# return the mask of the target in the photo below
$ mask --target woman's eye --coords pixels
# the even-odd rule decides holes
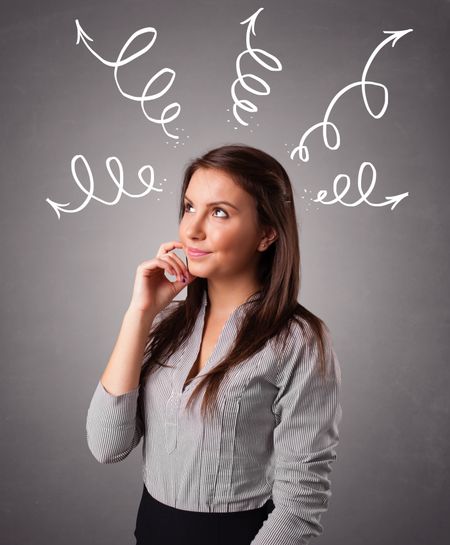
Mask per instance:
[[[218,210],[224,213],[226,215],[221,217],[228,217],[228,215],[223,209],[219,208],[215,208],[214,211]],[[188,207],[192,206],[189,204],[191,203],[185,203],[184,207],[184,211],[188,211]]]
[[[224,212],[226,218],[227,216],[228,218],[228,215],[223,209],[219,208],[215,208],[214,211],[219,210],[222,212]],[[222,217],[224,217],[223,215]]]

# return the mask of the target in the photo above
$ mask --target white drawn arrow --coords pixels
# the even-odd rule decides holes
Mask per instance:
[[[329,121],[330,116],[333,108],[341,96],[342,96],[353,88],[357,87],[361,87],[363,99],[366,108],[370,115],[377,119],[383,116],[388,106],[388,90],[383,84],[366,80],[367,73],[373,61],[380,50],[391,42],[393,47],[400,38],[413,31],[412,29],[397,31],[382,31],[386,34],[390,35],[377,46],[370,56],[363,70],[361,81],[354,82],[341,89],[334,97],[329,104],[324,117],[323,121],[312,126],[303,134],[297,147],[293,149],[290,155],[292,160],[298,152],[300,159],[304,162],[309,161],[309,152],[308,148],[305,144],[306,139],[317,129],[322,128],[323,141],[326,147],[331,150],[335,150],[339,148],[340,144],[340,134],[335,124]],[[367,84],[382,88],[384,92],[384,103],[382,108],[377,115],[371,109],[367,100],[366,89]],[[329,142],[327,131],[329,128],[333,129],[336,142],[333,147]]]
[[[255,35],[255,24],[257,16],[265,8],[261,8],[247,19],[239,24],[249,23],[246,32],[246,45],[247,49],[240,53],[236,60],[236,70],[238,77],[232,84],[231,89],[231,95],[233,99],[233,113],[238,122],[245,126],[249,125],[237,113],[238,107],[248,112],[256,112],[258,109],[256,105],[250,101],[245,99],[239,99],[236,94],[235,88],[238,83],[248,91],[257,95],[266,95],[270,94],[270,86],[261,78],[251,73],[242,74],[240,63],[243,56],[248,54],[261,65],[271,71],[278,71],[282,70],[282,65],[278,58],[262,49],[252,47],[250,42],[251,38],[251,33]],[[254,88],[246,83],[245,79],[253,80],[261,84],[263,91]],[[270,59],[275,63],[275,68],[263,60],[264,56]]]
[[[339,202],[341,204],[348,207],[355,207],[364,202],[375,207],[388,206],[392,205],[391,210],[395,209],[396,205],[410,194],[407,192],[402,194],[391,196],[386,196],[384,202],[378,203],[369,202],[367,198],[371,193],[376,183],[376,171],[374,165],[369,162],[363,162],[360,166],[358,173],[358,188],[361,198],[352,203],[345,203],[342,199],[347,193],[351,184],[349,176],[344,174],[340,174],[335,177],[333,184],[333,190],[335,198],[328,201],[324,200],[327,195],[327,190],[321,190],[318,192],[317,199],[311,199],[315,202],[319,202],[326,205],[331,205]],[[372,171],[372,175],[368,189],[364,192],[362,185],[363,174],[366,167],[369,167]],[[338,190],[338,185],[341,180],[345,180],[346,184],[340,192]]]
[[[76,208],[68,209],[67,207],[72,203],[58,203],[48,198],[46,200],[55,211],[60,220],[60,212],[71,213],[75,213],[80,211],[85,208],[92,198],[106,205],[115,205],[120,199],[123,193],[132,198],[139,198],[145,196],[151,191],[157,191],[161,193],[162,189],[154,187],[154,168],[150,165],[145,165],[141,167],[138,173],[139,180],[146,188],[141,194],[131,194],[124,189],[123,167],[120,161],[117,157],[108,157],[106,161],[106,167],[114,183],[118,189],[117,195],[113,201],[106,201],[94,195],[94,182],[92,172],[88,163],[83,155],[75,155],[71,161],[71,170],[73,178],[80,189],[86,195],[86,199]],[[76,170],[76,163],[80,158],[83,163],[88,174],[89,186],[87,190],[79,180]],[[117,178],[110,165],[113,161],[119,169],[119,175]],[[150,182],[148,183],[144,180],[143,175],[147,168],[150,173]]]
[[[165,94],[171,86],[175,77],[175,71],[166,67],[157,72],[147,83],[141,95],[137,96],[126,93],[119,84],[117,76],[118,68],[131,62],[147,52],[153,45],[157,36],[156,28],[150,27],[143,28],[137,31],[130,37],[122,48],[116,61],[109,61],[100,56],[89,44],[88,41],[92,42],[93,40],[84,30],[77,19],[75,20],[77,31],[77,46],[82,41],[87,49],[99,60],[107,66],[114,68],[114,76],[115,82],[121,94],[126,98],[131,100],[140,102],[142,110],[146,118],[150,121],[161,125],[166,135],[175,139],[180,138],[176,134],[172,134],[167,131],[165,125],[178,117],[181,108],[179,103],[175,102],[165,107],[159,119],[153,118],[148,115],[145,108],[145,102],[154,100]],[[123,56],[132,42],[139,36],[146,33],[151,33],[152,37],[149,43],[144,47],[133,54],[125,58]],[[159,92],[152,94],[146,94],[151,87],[162,75],[167,73],[171,74],[171,78],[165,87]],[[170,117],[167,113],[174,109],[175,111]]]

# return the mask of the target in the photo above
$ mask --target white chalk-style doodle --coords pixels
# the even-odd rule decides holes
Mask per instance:
[[[290,154],[291,160],[298,154],[300,159],[304,162],[309,162],[309,150],[305,143],[307,138],[317,129],[322,128],[322,135],[325,146],[332,151],[340,148],[340,134],[336,125],[328,120],[332,111],[339,98],[356,86],[361,88],[364,104],[369,114],[378,119],[385,114],[388,104],[388,90],[386,86],[380,83],[367,80],[367,73],[378,52],[390,43],[393,47],[400,38],[413,31],[413,28],[399,31],[383,31],[388,37],[377,46],[370,56],[364,68],[360,81],[354,82],[341,89],[333,98],[327,108],[323,121],[312,126],[303,134],[298,145]],[[391,211],[401,201],[408,196],[409,192],[393,196],[387,196],[383,203],[371,203],[366,198],[371,192],[376,182],[376,171],[374,165],[368,162],[363,162],[358,173],[358,189],[362,198],[350,204],[342,201],[341,197],[346,194],[350,185],[350,179],[346,174],[341,174],[336,177],[333,184],[333,190],[336,198],[327,202],[323,200],[327,194],[327,190],[320,190],[313,202],[319,202],[323,204],[334,204],[338,202],[346,206],[356,206],[364,202],[372,206],[388,206],[392,204]],[[369,84],[383,89],[384,95],[384,104],[378,113],[374,113],[371,109],[366,94],[366,88]],[[372,179],[370,187],[365,194],[362,190],[362,174],[367,165],[372,169]],[[327,132],[330,127],[334,130],[335,142],[334,146],[330,144]],[[338,194],[337,187],[339,182],[342,178],[346,179],[347,183],[342,192]]]
[[[270,86],[261,78],[251,73],[242,74],[241,67],[241,59],[244,55],[248,54],[256,61],[270,71],[278,71],[282,70],[282,65],[278,58],[262,49],[252,47],[250,42],[251,34],[255,35],[255,24],[257,16],[264,8],[260,8],[253,15],[239,24],[248,24],[246,32],[246,45],[247,49],[240,53],[236,60],[236,71],[238,76],[231,86],[231,95],[233,99],[233,113],[237,121],[243,125],[249,125],[238,114],[237,110],[240,108],[248,112],[254,112],[258,111],[257,105],[246,99],[239,99],[236,94],[235,88],[238,83],[245,89],[251,93],[258,95],[266,95],[270,94]],[[262,91],[257,88],[252,87],[245,81],[246,79],[255,81],[262,86]],[[262,59],[265,57],[270,59],[274,62],[274,66]]]
[[[77,18],[75,21],[77,30],[77,46],[82,41],[88,50],[105,65],[114,68],[114,76],[115,82],[121,94],[126,98],[131,100],[140,102],[142,110],[146,118],[150,121],[161,125],[166,135],[171,138],[178,139],[178,135],[170,133],[166,130],[166,125],[178,117],[181,107],[178,102],[167,105],[164,109],[160,118],[154,118],[147,114],[145,107],[146,102],[155,100],[165,94],[171,86],[174,80],[176,74],[174,70],[166,67],[158,71],[147,83],[140,96],[136,96],[125,92],[119,84],[117,76],[118,68],[131,62],[147,52],[153,45],[157,36],[157,32],[155,28],[151,27],[145,27],[135,32],[126,42],[119,54],[116,61],[108,61],[101,57],[88,43],[88,41],[93,41],[82,28]],[[137,37],[148,33],[153,34],[150,42],[144,47],[133,54],[123,58],[128,48]],[[151,94],[147,94],[152,85],[164,74],[171,74],[171,77],[166,85],[161,91]],[[173,114],[169,115],[172,110],[175,110]]]
[[[114,68],[114,78],[119,91],[126,98],[140,102],[144,114],[150,121],[161,124],[166,135],[177,140],[180,136],[167,132],[165,125],[177,117],[180,111],[180,106],[177,102],[165,107],[161,119],[155,119],[146,114],[145,103],[160,97],[170,88],[176,73],[168,68],[162,69],[149,80],[141,96],[136,96],[125,93],[119,84],[117,76],[118,68],[132,61],[145,53],[152,47],[157,35],[156,30],[150,26],[137,31],[130,37],[122,48],[116,61],[106,61],[90,47],[87,41],[93,41],[84,31],[76,18],[77,36],[77,44],[82,40],[88,50],[103,63]],[[309,161],[309,150],[305,143],[308,136],[317,129],[322,128],[323,140],[328,149],[335,150],[340,147],[340,135],[336,125],[329,120],[332,111],[339,98],[354,87],[361,87],[364,103],[369,114],[377,119],[383,116],[388,106],[388,91],[385,85],[372,81],[367,81],[367,73],[373,61],[380,50],[391,42],[393,47],[400,38],[413,30],[409,29],[400,31],[384,31],[389,37],[379,44],[368,59],[363,71],[361,81],[352,83],[337,93],[327,108],[323,121],[313,126],[304,133],[297,148],[289,154],[292,160],[298,151],[301,160],[305,162]],[[90,166],[83,155],[75,155],[71,162],[72,175],[79,188],[86,195],[86,199],[76,208],[69,209],[70,203],[58,203],[48,198],[46,200],[55,211],[60,220],[61,212],[70,213],[78,212],[85,208],[92,198],[106,205],[116,205],[123,194],[133,198],[145,197],[151,191],[163,191],[154,186],[154,171],[152,165],[144,165],[138,172],[139,179],[146,189],[140,194],[131,194],[124,189],[123,167],[118,157],[109,157],[106,161],[106,167],[118,190],[116,198],[111,203],[94,195],[94,182]],[[251,101],[238,99],[235,92],[236,83],[240,83],[247,91],[260,95],[270,94],[270,87],[265,81],[253,74],[242,74],[240,64],[242,58],[246,53],[267,69],[277,71],[282,69],[281,63],[276,57],[261,49],[252,47],[250,42],[251,34],[255,35],[255,24],[257,16],[264,9],[262,7],[240,24],[248,23],[246,35],[247,49],[237,57],[236,66],[238,77],[232,84],[231,93],[234,101],[233,112],[237,120],[243,125],[248,125],[237,113],[238,108],[255,113],[258,109]],[[378,203],[369,202],[368,197],[372,192],[376,182],[376,171],[374,165],[368,162],[360,164],[358,175],[358,187],[360,198],[354,202],[350,203],[343,200],[352,184],[347,174],[340,174],[335,177],[333,185],[334,198],[326,200],[327,190],[320,190],[313,202],[329,205],[339,203],[345,206],[355,207],[364,202],[372,206],[391,206],[392,211],[397,204],[408,196],[408,192],[392,196],[386,196],[384,202]],[[367,84],[382,88],[384,92],[384,104],[379,113],[372,112],[365,91]],[[126,51],[137,37],[148,32],[153,34],[150,43],[132,55],[124,58]],[[172,78],[163,90],[158,93],[146,94],[154,82],[165,73],[172,73]],[[78,159],[83,162],[89,181],[87,190],[78,178],[76,167]],[[371,168],[372,174],[369,188],[364,192],[362,185],[365,167]],[[246,78],[260,83],[264,91],[252,88],[246,82]],[[333,129],[336,141],[333,147],[329,142],[327,132],[330,127]],[[148,168],[150,175],[150,183],[144,180],[144,173]],[[119,171],[117,177],[110,165],[114,162]],[[339,191],[340,180],[346,180],[345,186]],[[269,58],[274,62],[274,66],[262,59]],[[175,113],[168,118],[167,112],[176,109]]]
[[[86,158],[82,155],[76,155],[72,158],[71,165],[71,169],[72,175],[76,183],[81,190],[86,195],[86,199],[76,208],[68,209],[67,207],[72,203],[58,203],[48,198],[46,200],[52,207],[60,220],[60,212],[69,213],[75,213],[84,209],[92,198],[106,205],[115,205],[120,199],[123,193],[132,198],[138,198],[143,197],[151,191],[162,192],[162,189],[154,187],[154,168],[150,165],[145,165],[141,167],[138,173],[139,180],[146,188],[142,193],[136,194],[131,194],[124,189],[124,183],[123,168],[120,160],[116,157],[108,157],[106,161],[106,167],[113,181],[118,189],[116,198],[110,202],[104,200],[94,195],[94,182],[92,172]],[[80,158],[83,163],[88,175],[89,183],[89,187],[87,190],[80,181],[76,171],[76,163]],[[118,178],[112,170],[110,165],[113,161],[117,165],[119,172]],[[146,182],[144,178],[144,170],[150,171],[150,182]]]
[[[335,124],[329,121],[332,110],[338,100],[342,96],[353,88],[357,87],[361,87],[362,94],[365,106],[370,115],[377,119],[383,116],[388,106],[388,91],[385,85],[372,81],[366,81],[367,73],[373,61],[380,50],[391,42],[393,47],[400,38],[413,31],[412,29],[397,31],[382,31],[390,36],[381,42],[372,53],[367,62],[363,71],[361,81],[354,82],[341,89],[334,97],[329,104],[324,117],[323,121],[312,126],[303,134],[297,147],[293,149],[290,155],[292,160],[297,153],[303,162],[309,161],[309,152],[305,142],[309,135],[317,129],[322,128],[322,134],[324,143],[327,148],[334,151],[340,147],[340,134]],[[366,89],[367,85],[371,85],[382,88],[384,92],[384,103],[379,113],[375,114],[371,109],[367,100]],[[329,127],[333,129],[336,141],[334,146],[330,145],[327,134]]]
[[[315,202],[319,202],[326,205],[331,205],[338,202],[343,205],[349,207],[353,207],[357,206],[363,202],[375,207],[386,206],[392,205],[391,210],[395,208],[399,202],[408,196],[408,192],[402,194],[391,196],[386,196],[384,202],[378,203],[368,202],[367,197],[371,194],[376,182],[376,171],[373,164],[369,162],[363,162],[360,166],[358,173],[358,188],[361,198],[351,203],[347,203],[342,200],[350,188],[351,182],[349,176],[345,174],[340,174],[335,177],[333,184],[333,190],[335,198],[328,201],[324,201],[327,195],[327,190],[320,190],[317,195],[317,199],[311,199]],[[367,166],[372,170],[372,174],[369,187],[366,191],[363,190],[362,183],[364,171]],[[346,179],[346,184],[339,193],[338,189],[338,185],[341,179]]]

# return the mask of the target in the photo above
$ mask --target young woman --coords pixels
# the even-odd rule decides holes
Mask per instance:
[[[135,535],[138,545],[230,545],[305,545],[309,539],[322,533],[321,516],[327,509],[331,493],[329,476],[339,440],[338,427],[342,414],[340,402],[341,371],[326,324],[297,301],[300,285],[300,253],[293,192],[288,175],[279,162],[261,150],[242,145],[226,145],[210,151],[187,166],[181,191],[179,218],[179,240],[163,243],[155,257],[138,265],[132,296],[114,350],[95,390],[87,415],[87,442],[92,453],[101,464],[122,461],[143,438],[143,491],[136,522]],[[187,286],[187,299],[174,301],[174,297]],[[176,248],[186,254],[186,264],[175,252]],[[173,282],[164,275],[177,276]]]

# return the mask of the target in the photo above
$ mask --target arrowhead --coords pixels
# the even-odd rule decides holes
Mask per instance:
[[[386,198],[386,202],[390,204],[393,203],[394,203],[391,208],[392,211],[397,205],[400,202],[409,195],[409,191],[405,193],[393,196],[387,196]]]
[[[78,19],[76,19],[75,22],[77,30],[77,38],[76,45],[79,45],[80,37],[85,44],[86,40],[93,41],[93,39],[84,31],[79,23]]]
[[[70,201],[69,203],[57,203],[48,198],[45,200],[50,204],[56,213],[58,217],[59,220],[60,218],[60,210],[65,211],[64,208],[70,205]]]
[[[386,34],[391,34],[394,38],[392,42],[392,47],[394,47],[397,41],[401,38],[408,33],[413,31],[413,29],[405,29],[407,30],[393,31],[382,31]]]
[[[259,8],[257,11],[248,18],[240,23],[240,24],[244,24],[248,22],[250,22],[250,23],[249,27],[254,36],[255,34],[255,25],[256,19],[258,15],[264,8]]]

